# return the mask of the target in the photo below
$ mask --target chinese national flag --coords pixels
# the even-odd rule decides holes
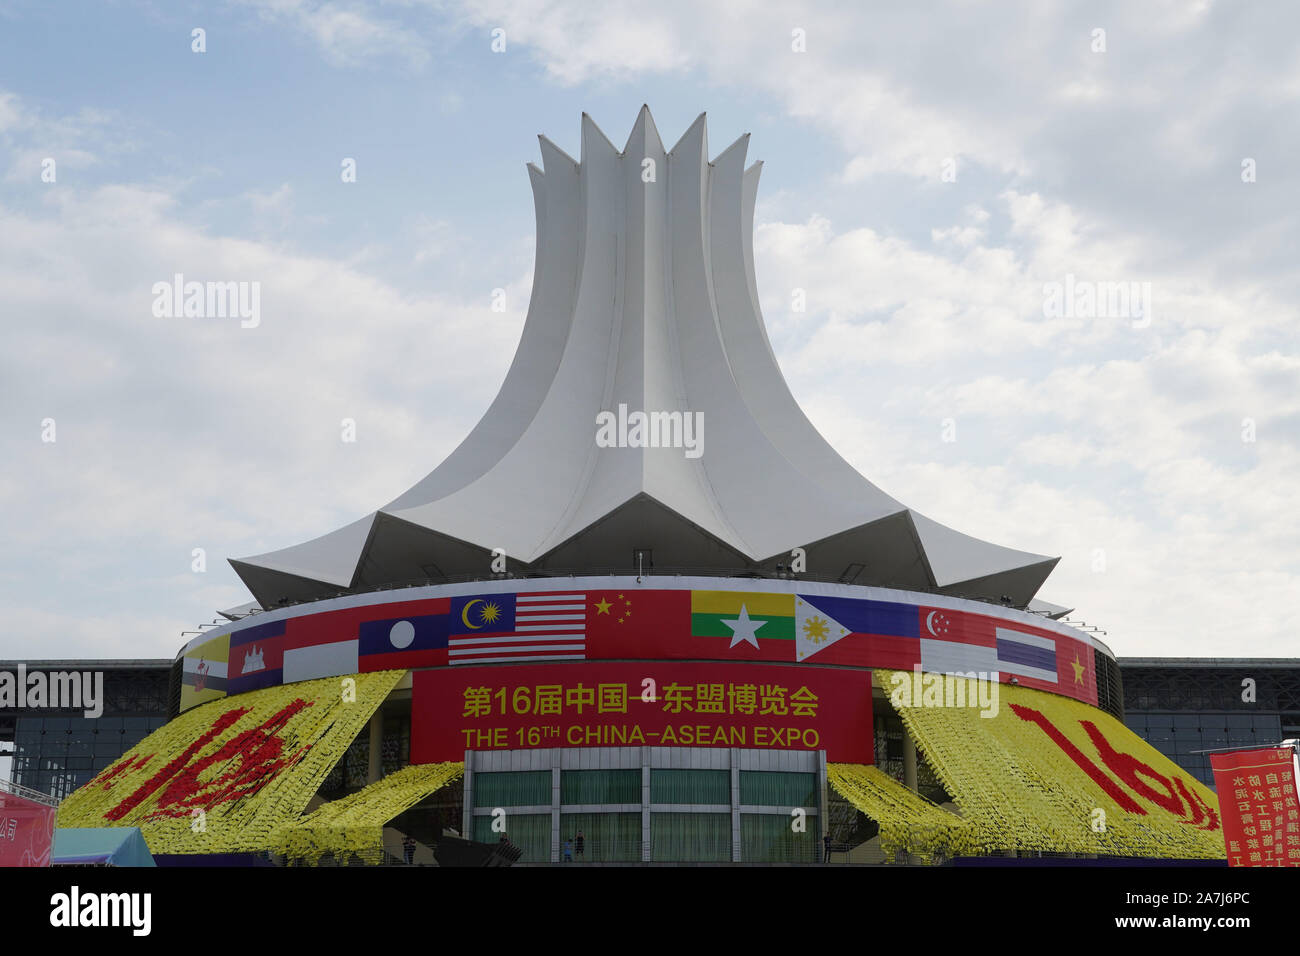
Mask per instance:
[[[664,658],[700,656],[698,646],[692,643],[690,613],[691,592],[687,590],[611,590],[587,592],[587,659]]]

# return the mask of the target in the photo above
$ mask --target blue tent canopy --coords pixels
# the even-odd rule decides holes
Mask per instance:
[[[51,856],[51,865],[104,865],[122,867],[152,867],[156,865],[139,828],[115,827],[111,828],[59,828],[55,830],[53,850]]]

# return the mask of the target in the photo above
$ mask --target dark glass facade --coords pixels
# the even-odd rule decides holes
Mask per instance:
[[[44,671],[103,672],[103,714],[97,718],[84,717],[84,710],[34,709],[0,709],[0,743],[12,743],[10,777],[14,782],[61,799],[117,761],[127,751],[167,721],[167,694],[171,660],[142,661],[54,661],[25,663],[27,672]],[[18,662],[0,662],[0,671],[18,672]]]
[[[1300,659],[1238,659],[1120,658],[1124,698],[1124,719],[1127,726],[1204,783],[1214,786],[1208,753],[1203,751],[1276,744],[1284,739],[1300,738]]]

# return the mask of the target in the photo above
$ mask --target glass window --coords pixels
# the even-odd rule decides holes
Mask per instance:
[[[730,843],[731,814],[713,813],[651,813],[651,859],[658,862],[726,862],[731,860]]]
[[[472,783],[475,807],[548,806],[552,804],[551,783],[551,770],[537,771],[476,773],[472,776]]]
[[[640,861],[642,854],[641,813],[629,813],[583,814],[561,814],[561,847],[568,838],[574,841],[573,862]],[[579,834],[582,840],[579,846]]]
[[[741,860],[747,862],[809,863],[817,861],[816,825],[807,827],[803,833],[792,832],[791,818],[783,814],[741,814]]]
[[[817,805],[816,786],[816,774],[741,770],[740,775],[740,801],[741,805],[793,807],[809,807]]]
[[[657,804],[682,804],[731,805],[730,771],[725,770],[679,769],[652,769],[650,777],[650,802]]]
[[[589,770],[561,771],[561,803],[565,805],[584,804],[640,804],[642,800],[641,788],[642,774],[640,769],[622,770]],[[547,774],[547,798],[545,802],[550,803],[549,771]]]
[[[507,814],[505,820],[507,830],[504,834],[492,830],[493,816],[475,816],[473,820],[474,828],[473,837],[476,841],[497,844],[503,835],[522,850],[521,862],[549,862],[551,858],[551,815],[547,814]]]

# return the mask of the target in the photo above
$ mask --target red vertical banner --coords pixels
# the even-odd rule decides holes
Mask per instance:
[[[0,789],[0,867],[44,867],[50,865],[57,808]]]
[[[1272,747],[1209,755],[1220,803],[1223,830],[1229,866],[1300,866],[1300,804],[1297,799],[1297,761],[1295,752],[1289,747]]]

